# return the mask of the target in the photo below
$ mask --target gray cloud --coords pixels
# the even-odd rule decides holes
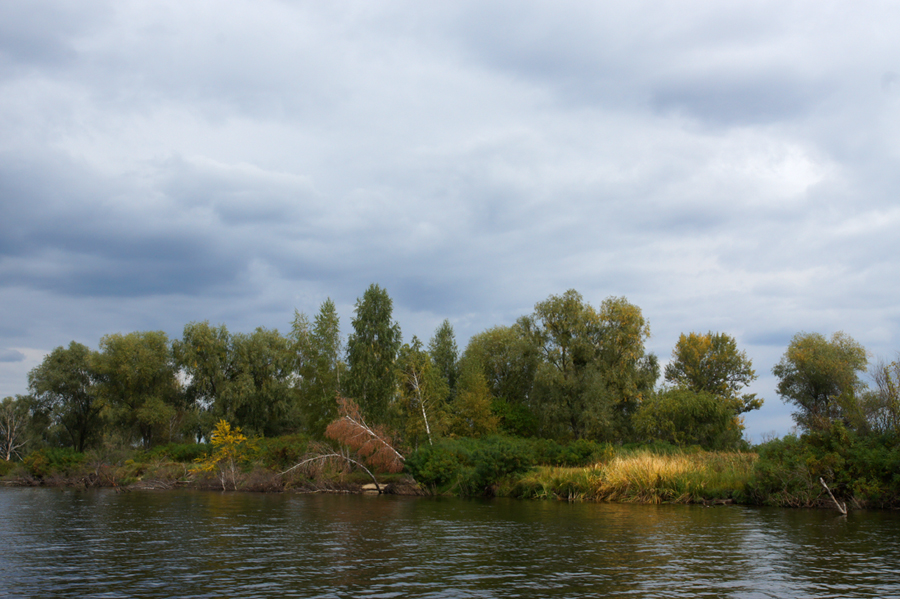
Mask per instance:
[[[25,361],[25,355],[18,351],[13,349],[0,349],[0,362],[11,363]]]
[[[763,374],[756,391],[772,400],[754,422],[754,431],[785,430],[786,409],[775,399],[770,371],[795,331],[847,331],[877,354],[891,355],[900,344],[897,279],[900,103],[895,92],[897,10],[872,4],[822,11],[811,2],[643,4],[465,2],[439,6],[353,2],[347,5],[236,1],[216,7],[163,1],[146,7],[119,3],[8,3],[0,7],[0,297],[7,315],[0,329],[0,346],[47,350],[75,339],[94,346],[104,333],[158,328],[176,337],[191,319],[225,323],[234,330],[288,326],[295,308],[313,314],[325,296],[335,298],[347,333],[354,302],[373,281],[390,291],[405,335],[427,339],[444,317],[453,321],[460,339],[525,314],[548,295],[576,287],[592,304],[622,294],[642,308],[654,331],[649,348],[666,358],[681,332],[719,330],[736,335]],[[3,395],[23,392],[25,362],[3,376]]]

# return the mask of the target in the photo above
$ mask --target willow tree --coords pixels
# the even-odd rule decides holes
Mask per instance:
[[[66,444],[81,452],[100,436],[101,428],[101,405],[97,396],[97,373],[95,369],[95,353],[86,346],[72,340],[68,347],[58,347],[45,357],[41,364],[28,373],[29,388],[36,402],[35,408],[49,416],[51,427],[57,428]]]
[[[100,342],[100,351],[95,360],[99,395],[104,405],[104,412],[128,441],[139,441],[146,449],[159,441],[175,441],[183,412],[182,396],[176,376],[176,368],[167,336],[163,331],[146,331],[126,334],[105,335]]]
[[[712,333],[700,334],[692,332],[687,335],[681,334],[672,354],[672,360],[665,368],[665,380],[677,387],[697,393],[707,393],[719,398],[737,415],[760,408],[764,400],[751,393],[743,393],[744,388],[758,378],[745,351],[740,351],[734,338],[724,333]]]
[[[842,332],[837,332],[829,339],[818,333],[801,333],[795,335],[781,359],[773,368],[773,373],[778,379],[777,392],[785,402],[793,404],[797,410],[792,414],[798,426],[809,431],[827,429],[835,420],[840,420],[852,426],[856,425],[860,416],[858,402],[859,396],[866,386],[861,377],[867,366],[867,353],[863,346]]]

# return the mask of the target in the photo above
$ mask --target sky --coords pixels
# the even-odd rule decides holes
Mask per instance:
[[[592,305],[621,295],[640,307],[652,330],[646,347],[666,363],[681,333],[715,331],[733,336],[760,376],[750,389],[765,399],[764,407],[746,416],[747,435],[754,441],[791,431],[791,407],[780,400],[771,370],[796,332],[846,333],[868,348],[872,361],[895,359],[900,346],[900,234],[900,5],[893,2],[764,1],[532,2],[526,0],[429,3],[406,1],[83,1],[0,2],[0,397],[27,392],[27,374],[50,350],[74,340],[96,349],[104,334],[159,330],[180,339],[185,323],[205,320],[247,333],[260,326],[288,332],[296,309],[313,317],[326,297],[335,300],[346,336],[356,301],[373,282],[388,290],[405,339],[429,339],[445,318],[453,325],[461,350],[472,335],[532,312],[535,303],[574,288]]]

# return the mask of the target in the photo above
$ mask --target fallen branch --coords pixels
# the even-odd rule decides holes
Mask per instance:
[[[306,464],[332,458],[336,458],[344,460],[359,467],[367,473],[372,479],[379,494],[382,494],[382,490],[375,476],[366,466],[350,457],[341,453],[334,452],[311,457],[302,461],[288,469],[280,473],[279,476],[282,476]]]
[[[820,483],[828,493],[835,505],[842,515],[846,516],[848,512],[847,511],[846,504],[838,501],[834,496],[822,477],[820,477]]]

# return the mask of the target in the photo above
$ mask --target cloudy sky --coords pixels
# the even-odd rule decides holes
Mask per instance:
[[[624,296],[641,307],[653,330],[648,348],[667,360],[680,332],[716,330],[734,335],[761,375],[753,389],[767,400],[764,408],[746,419],[751,438],[791,430],[790,409],[778,399],[770,370],[796,331],[847,332],[879,357],[892,359],[900,349],[899,256],[900,244],[900,6],[892,2],[700,2],[486,1],[470,2],[112,1],[70,2],[0,2],[0,397],[26,392],[26,374],[51,349],[75,340],[95,348],[103,334],[158,329],[178,338],[187,322],[206,320],[243,332],[262,326],[287,331],[295,309],[313,315],[327,296],[336,300],[346,335],[355,301],[373,281],[388,290],[405,337],[429,338],[445,317],[454,325],[460,346],[486,327],[509,324],[549,296],[574,287],[595,306],[608,296]]]

